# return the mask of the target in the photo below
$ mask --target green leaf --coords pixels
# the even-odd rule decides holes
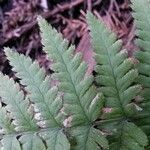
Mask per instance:
[[[28,96],[30,99],[35,105],[35,106],[38,110],[37,114],[38,113],[42,113],[40,114],[42,115],[40,119],[46,127],[53,127],[60,126],[61,124],[61,120],[63,119],[62,115],[59,111],[62,107],[63,101],[62,103],[62,99],[59,95],[58,97],[58,91],[57,87],[52,87],[50,84],[50,77],[46,76],[45,73],[44,69],[39,67],[38,63],[36,61],[32,62],[32,60],[30,58],[23,55],[20,55],[16,52],[14,52],[7,48],[6,50],[5,48],[5,52],[9,61],[10,61],[11,66],[13,66],[13,69],[16,73],[17,71],[16,76],[21,79],[21,84],[26,86],[25,89],[30,93]]]
[[[149,87],[150,79],[150,75],[148,70],[150,69],[150,38],[147,38],[147,36],[150,36],[150,31],[149,27],[150,23],[150,4],[148,0],[142,0],[144,1],[136,0],[132,0],[133,15],[137,29],[136,33],[137,33],[138,38],[136,44],[140,47],[141,51],[137,51],[135,54],[135,56],[140,62],[137,66],[138,70],[140,74],[139,79],[138,77],[138,82],[142,84],[145,89],[146,87],[147,95],[150,91],[150,85]],[[147,102],[150,100],[146,100],[145,98],[145,102]],[[146,92],[144,91],[143,91],[144,93]],[[145,95],[144,96],[146,99]]]
[[[82,61],[82,57],[80,53],[75,54],[74,49],[76,49],[72,46],[69,47],[68,41],[63,39],[61,34],[57,33],[57,31],[50,26],[45,20],[40,17],[39,16],[38,20],[41,32],[42,42],[44,46],[44,51],[46,52],[50,59],[54,61],[52,68],[55,72],[53,76],[55,80],[56,79],[60,80],[59,87],[59,91],[63,92],[64,94],[63,98],[64,100],[64,112],[65,112],[70,115],[69,116],[64,122],[64,126],[68,127],[75,126],[82,124],[86,124],[95,120],[96,120],[99,115],[100,114],[103,102],[103,99],[101,94],[97,94],[97,90],[96,89],[94,85],[93,87],[93,76],[91,75],[87,75],[87,65]]]
[[[28,92],[25,98],[23,93],[20,89],[19,85],[11,79],[4,75],[0,74],[0,96],[2,97],[3,101],[6,105],[7,112],[3,106],[0,111],[0,118],[4,113],[4,119],[0,121],[1,126],[3,130],[6,130],[5,135],[1,135],[2,147],[7,149],[14,150],[21,149],[25,150],[32,149],[45,150],[43,149],[53,150],[57,150],[61,149],[68,150],[70,149],[70,145],[65,135],[59,130],[62,128],[56,129],[51,128],[54,127],[61,126],[61,122],[62,111],[61,113],[62,105],[62,99],[56,87],[51,87],[50,81],[48,76],[46,76],[44,70],[40,68],[36,62],[33,63],[30,58],[24,56],[12,51],[8,49],[4,49],[9,59],[12,66],[14,66],[14,70],[19,78],[22,78],[21,83],[25,86],[25,90]],[[35,105],[34,110],[35,114],[33,115],[29,110],[30,106],[29,99]],[[36,123],[34,119],[37,119],[38,125],[41,121],[42,125],[39,128]],[[42,117],[39,121],[36,116],[41,115],[42,113]],[[15,124],[15,129],[10,130],[14,122]],[[9,117],[8,115],[7,111],[11,112],[13,114]],[[11,141],[17,144],[15,145],[12,144]],[[8,140],[8,146],[5,145]],[[10,134],[6,134],[9,130]],[[46,124],[46,126],[42,124]]]
[[[98,130],[90,126],[82,126],[73,128],[72,127],[71,134],[73,137],[75,141],[75,145],[72,148],[72,149],[77,150],[100,150],[101,148],[106,149],[108,149],[109,145],[108,147],[108,142],[106,138],[104,136],[100,130]]]
[[[110,145],[110,150],[136,150],[134,149],[139,150],[144,150],[148,144],[148,139],[144,132],[134,124],[130,122],[125,122],[127,121],[123,122],[122,123],[119,127],[119,128],[116,132],[116,137],[113,136],[113,140],[111,141],[115,141]],[[120,131],[120,136],[118,136],[118,134]]]
[[[19,142],[16,138],[16,136],[12,135],[8,136],[4,136],[4,137],[1,142],[2,142],[2,148],[0,149],[7,150],[21,150],[21,146]]]
[[[50,130],[43,132],[40,134],[41,136],[46,142],[48,149],[46,150],[70,150],[70,144],[66,137],[66,136],[61,130],[55,129],[54,130]]]
[[[141,106],[143,109],[143,110],[139,115],[139,120],[136,116],[136,124],[140,125],[141,127],[145,132],[147,134],[150,136],[150,94],[150,27],[149,29],[150,23],[150,4],[149,0],[132,0],[132,2],[133,16],[135,20],[135,24],[137,29],[136,32],[137,37],[138,35],[138,39],[136,40],[136,44],[139,46],[140,50],[136,52],[135,53],[135,57],[139,60],[139,64],[137,64],[137,68],[139,72],[139,76],[137,82],[141,84],[143,88],[141,95],[141,96],[145,98],[142,101]]]
[[[24,132],[21,134],[12,135],[14,134],[6,135],[1,139],[2,149],[7,150],[61,150],[70,150],[70,144],[66,137],[63,133],[59,128],[50,128],[52,129],[41,130],[37,132],[39,133],[33,132]]]
[[[24,95],[22,91],[20,91],[20,88],[18,84],[13,81],[13,79],[9,79],[9,77],[4,75],[0,74],[0,95],[2,99],[2,101],[8,106],[4,107],[11,113],[14,120],[13,122],[16,126],[16,130],[19,131],[29,131],[37,129],[37,126],[33,118],[31,117],[33,116],[28,110],[29,101],[27,100],[28,99],[24,100]]]
[[[32,134],[29,134],[21,136],[21,138],[19,139],[22,145],[22,149],[25,150],[46,150],[46,148],[41,138],[36,135]]]
[[[137,78],[138,77],[138,73],[136,69],[134,69],[134,63],[133,59],[129,58],[127,58],[127,53],[125,50],[121,51],[122,43],[121,41],[117,39],[116,35],[106,28],[104,24],[97,19],[90,13],[88,13],[87,16],[87,21],[89,25],[91,38],[95,54],[95,59],[97,64],[94,70],[98,73],[97,74],[95,79],[97,84],[101,87],[100,89],[103,93],[106,99],[106,102],[105,107],[111,108],[113,110],[109,113],[117,112],[116,115],[119,116],[123,116],[134,115],[135,113],[131,114],[133,113],[127,109],[128,104],[132,103],[132,101],[139,93],[141,89],[141,86],[139,85],[134,86],[133,84]],[[138,112],[138,109],[137,111],[134,112]],[[115,118],[114,114],[113,115]]]

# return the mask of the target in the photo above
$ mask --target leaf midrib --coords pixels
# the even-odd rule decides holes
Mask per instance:
[[[50,119],[49,122],[51,119],[52,118],[56,125],[59,126],[61,125],[56,121],[56,120],[50,110],[49,106],[46,104],[44,96],[41,91],[39,87],[37,86],[36,85],[34,79],[31,75],[27,70],[26,66],[21,62],[20,62],[24,68],[26,73],[27,73],[32,81],[32,82],[36,88],[37,88],[43,99],[43,101],[42,101],[45,105],[50,115],[50,117],[47,117]]]
[[[119,93],[119,89],[117,85],[117,80],[116,79],[118,78],[116,78],[114,70],[111,59],[113,57],[110,57],[109,48],[109,46],[108,48],[106,42],[103,37],[102,35],[101,38],[103,42],[104,40],[104,46],[106,50],[108,56],[109,64],[111,68],[112,73],[114,81],[115,81],[115,88],[117,91],[118,103],[119,101],[120,107],[125,117],[126,115],[126,114],[124,110],[123,105],[121,101],[121,97]]]
[[[90,122],[90,120],[85,111],[83,106],[82,105],[80,101],[80,97],[79,96],[74,82],[73,81],[72,72],[69,71],[68,66],[63,56],[63,53],[61,53],[57,46],[56,46],[55,47],[55,48],[59,54],[63,64],[65,67],[67,73],[70,79],[70,81],[74,89],[75,93],[75,94],[77,97],[77,101],[82,110],[83,113],[86,118],[87,121]],[[53,40],[53,43],[55,43],[55,45],[57,45],[58,44],[54,41],[56,40]],[[49,56],[49,53],[48,54]]]

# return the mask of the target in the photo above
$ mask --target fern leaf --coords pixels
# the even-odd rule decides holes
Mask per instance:
[[[26,134],[28,135],[23,135],[19,140],[22,146],[22,149],[25,150],[32,150],[30,149],[34,150],[38,150],[36,149],[41,150],[46,150],[46,146],[44,144],[42,140],[39,136],[31,134]]]
[[[67,139],[66,136],[62,131],[57,129],[52,129],[54,130],[44,131],[46,132],[41,132],[40,135],[46,142],[48,149],[46,150],[61,150],[59,149],[64,150],[70,150],[70,144]]]
[[[1,124],[0,124],[5,133],[2,134],[6,134],[2,137],[1,135],[2,141],[1,139],[2,147],[5,150],[21,150],[21,144],[18,140],[17,137],[17,133],[18,131],[22,132],[29,131],[34,131],[38,129],[36,124],[34,120],[33,121],[32,116],[28,111],[28,101],[25,101],[24,99],[24,95],[22,91],[20,91],[19,85],[13,81],[14,80],[8,78],[8,77],[1,74],[0,75],[0,95],[2,98],[3,102],[7,105],[6,108],[11,114],[14,120],[13,123],[14,125],[12,125],[11,120],[11,118],[8,118],[8,115],[4,107],[0,109]],[[30,140],[28,137],[27,142],[31,141]],[[13,128],[13,127],[15,124],[15,128]],[[34,142],[38,141],[36,140],[36,138]],[[24,136],[20,137],[23,138],[23,137]],[[1,115],[3,114],[4,116]]]
[[[2,137],[1,142],[1,148],[5,150],[31,150],[29,149],[36,150],[70,150],[70,144],[63,132],[58,128],[50,128],[52,129],[41,130],[33,132],[23,132],[18,134],[18,133],[7,134]]]
[[[49,77],[45,75],[45,73],[44,69],[40,68],[37,62],[32,62],[32,60],[28,57],[23,56],[25,55],[20,55],[16,52],[14,52],[7,48],[6,50],[5,48],[5,52],[9,61],[10,61],[11,66],[13,66],[13,69],[16,73],[17,71],[16,76],[21,79],[21,84],[26,86],[26,88],[25,89],[30,93],[29,96],[30,99],[35,105],[38,110],[37,114],[41,113],[42,116],[41,117],[39,121],[44,122],[47,127],[53,127],[60,126],[60,123],[63,118],[59,111],[62,107],[62,102],[61,97],[58,97],[57,95],[58,91],[56,87],[51,88],[50,86],[50,82]]]
[[[36,63],[32,63],[31,59],[27,58],[24,56],[17,53],[11,51],[7,49],[6,52],[12,64],[15,63],[13,59],[14,58],[19,62],[21,58],[23,64],[27,67],[26,65],[33,66],[28,68],[30,71],[35,69],[39,70],[39,72],[32,72],[37,74],[38,78],[37,76],[28,77],[29,74],[25,71],[19,70],[21,68],[17,68],[17,63],[16,65],[16,69],[18,72],[18,76],[23,78],[22,83],[28,83],[27,87],[26,89],[33,93],[26,96],[24,100],[24,95],[20,88],[18,84],[11,79],[4,75],[0,74],[0,95],[3,101],[7,106],[0,109],[0,126],[4,132],[0,136],[1,141],[2,149],[11,150],[19,150],[24,149],[22,150],[35,149],[42,150],[46,149],[53,150],[58,150],[58,146],[62,145],[62,150],[70,150],[70,145],[66,137],[63,133],[61,128],[56,128],[58,125],[53,123],[55,123],[54,120],[49,114],[47,108],[52,107],[50,110],[52,115],[57,116],[59,111],[62,106],[62,102],[61,99],[57,98],[57,90],[49,87],[49,80],[43,74],[43,70],[39,68],[39,67]],[[30,103],[29,105],[28,96],[32,102],[33,97],[33,101],[38,109],[39,109],[38,113],[44,114],[44,117],[49,119],[50,118],[49,123],[51,120],[51,126],[46,126],[46,129],[42,129],[38,127],[36,121],[32,118],[35,117],[29,110]],[[49,133],[49,137],[56,136],[55,140],[49,142],[49,144],[45,144],[47,139],[43,139],[42,135],[40,134],[46,131],[48,134]],[[39,97],[41,93],[38,96],[37,89],[37,84],[43,91],[48,92],[44,96],[44,100]],[[53,132],[49,132],[52,128],[55,124],[55,130],[60,134],[54,134]],[[46,110],[42,109],[46,106],[41,105],[45,99],[49,107],[46,107]],[[33,78],[38,79],[34,85]],[[60,142],[61,137],[63,141],[66,141],[66,143]],[[7,111],[11,113],[9,117]],[[41,113],[45,110],[45,114]],[[24,69],[23,66],[19,66]],[[41,100],[39,105],[39,100]],[[45,128],[43,125],[42,128]],[[14,56],[13,58],[10,56]],[[15,129],[14,127],[15,124]]]
[[[1,123],[0,122],[1,128],[5,131],[3,132],[4,136],[2,134],[1,137],[2,149],[7,150],[21,150],[21,144],[18,140],[17,138],[17,134],[20,132],[33,132],[38,129],[36,123],[32,117],[34,116],[28,111],[28,107],[29,103],[27,100],[28,99],[24,100],[24,95],[22,91],[20,91],[20,88],[18,84],[13,82],[13,80],[8,78],[8,77],[1,74],[0,75],[0,95],[3,101],[6,105],[6,109],[11,113],[12,118],[9,116],[4,107],[2,107],[0,111]],[[28,137],[27,142],[31,141],[30,140]],[[12,124],[11,119],[13,119],[13,123]],[[20,137],[23,138],[23,137],[24,136]],[[35,138],[35,140],[34,143],[36,140]],[[14,127],[15,125],[15,129]]]
[[[75,145],[71,147],[73,148],[71,149],[80,150],[89,150],[93,149],[94,150],[98,150],[102,148],[104,149],[108,149],[108,142],[102,133],[98,130],[90,126],[79,126],[81,127],[76,127],[72,128],[71,133],[72,136],[76,137],[75,141]]]
[[[38,150],[36,149],[41,150],[46,150],[46,148],[43,142],[38,136],[31,134],[25,134],[27,135],[23,135],[18,141],[15,135],[5,136],[4,137],[2,140],[2,146],[3,150],[23,150],[21,149],[26,150]]]
[[[148,141],[147,137],[143,131],[134,124],[130,122],[125,122],[127,121],[123,122],[119,125],[119,126],[118,130],[114,132],[116,132],[116,138],[115,136],[111,137],[113,138],[112,141],[114,141],[110,146],[110,150],[120,149],[121,150],[129,150],[127,149],[134,150],[136,149],[140,150],[144,150],[148,143]],[[118,138],[118,136],[117,132],[121,134]]]
[[[150,46],[147,44],[150,44],[150,38],[147,38],[148,34],[150,37],[150,31],[149,27],[147,28],[150,24],[149,14],[150,10],[150,4],[148,0],[143,0],[142,2],[139,0],[132,0],[133,6],[132,4],[133,11],[134,9],[133,17],[135,18],[135,22],[137,29],[137,34],[138,38],[136,43],[141,49],[141,51],[137,51],[135,54],[136,57],[140,62],[138,66],[138,69],[140,73],[140,76],[138,81],[145,87],[143,88],[148,88],[146,89],[148,93],[149,88],[150,90],[149,83],[149,72],[150,71],[146,70],[150,68],[149,66],[150,62],[149,60],[150,58],[150,54],[149,50]]]
[[[139,1],[141,0],[132,0],[133,15],[137,29],[136,33],[137,33],[138,38],[136,42],[139,47],[142,50],[140,51],[135,52],[135,56],[140,62],[137,66],[139,73],[139,77],[137,81],[143,86],[142,94],[141,94],[144,98],[142,102],[141,106],[143,109],[143,110],[139,115],[140,118],[136,121],[142,128],[145,132],[146,133],[150,136],[150,94],[150,72],[149,74],[150,68],[150,28],[149,30],[150,22],[150,2],[147,0]]]
[[[63,40],[63,39],[61,34],[57,33],[57,31],[50,26],[44,19],[40,18],[39,19],[39,25],[41,30],[42,42],[45,47],[44,46],[44,51],[46,52],[50,59],[54,61],[52,68],[55,72],[53,75],[54,79],[56,79],[60,81],[59,86],[59,91],[63,92],[64,107],[63,110],[68,116],[63,122],[64,126],[67,127],[74,127],[82,125],[92,125],[92,122],[96,120],[100,114],[102,109],[103,103],[103,98],[102,94],[98,93],[95,86],[93,86],[93,76],[91,75],[87,76],[87,65],[82,60],[82,55],[79,53],[75,54],[73,45],[69,47],[68,42],[69,41]],[[100,136],[103,139],[107,140],[99,135],[99,138],[95,139],[96,138],[92,135],[95,133],[93,133],[96,129],[91,131],[86,129],[87,131],[86,136],[85,134],[85,139],[82,138],[75,148],[76,150],[79,147],[84,150],[88,148],[90,148],[90,146],[89,146],[92,140],[92,147],[94,147],[98,148],[99,146],[103,146],[103,144],[100,140]],[[73,137],[77,140],[79,140],[78,135],[73,135]],[[88,139],[88,135],[90,139],[89,141]]]
[[[2,98],[3,102],[7,105],[6,108],[12,115],[14,120],[14,124],[16,125],[18,131],[29,131],[34,130],[38,127],[37,126],[35,122],[32,117],[32,115],[28,112],[28,108],[29,102],[26,100],[24,100],[24,95],[22,91],[20,91],[20,88],[18,84],[13,82],[13,80],[8,78],[8,77],[1,74],[0,75],[0,95]]]
[[[21,146],[15,135],[11,135],[9,136],[4,136],[4,137],[1,142],[2,142],[2,148],[0,149],[7,150],[21,150]]]
[[[141,89],[142,89],[140,85],[135,85],[133,84],[136,80],[138,76],[138,73],[136,69],[134,69],[134,63],[133,59],[127,57],[127,51],[121,51],[122,42],[117,39],[116,35],[106,28],[104,24],[100,22],[90,13],[88,13],[87,16],[88,23],[91,31],[92,42],[95,53],[95,58],[97,65],[95,69],[96,73],[97,73],[96,77],[96,81],[97,85],[101,86],[100,89],[104,94],[106,101],[104,112],[103,119],[109,119],[116,118],[120,120],[117,126],[121,126],[120,130],[117,130],[116,135],[117,137],[115,138],[113,133],[113,140],[110,140],[112,144],[111,148],[112,150],[117,149],[134,149],[133,145],[137,146],[137,149],[144,149],[144,147],[148,145],[148,140],[146,135],[137,127],[132,123],[126,123],[125,125],[123,120],[125,120],[130,117],[136,116],[142,109],[135,103],[133,101],[140,93]],[[141,135],[139,134],[143,135],[144,141],[145,142],[142,146],[142,141],[137,141],[136,135]],[[133,130],[135,130],[133,137],[130,133]],[[116,140],[118,142],[112,142]],[[109,111],[106,110],[109,109]]]
[[[44,50],[48,55],[54,62],[52,68],[55,72],[53,76],[60,81],[59,88],[60,91],[64,92],[64,110],[70,117],[69,116],[69,121],[67,120],[64,121],[64,125],[69,126],[73,126],[81,124],[86,124],[95,120],[99,116],[103,101],[102,96],[101,94],[97,94],[96,89],[92,84],[93,82],[93,76],[88,76],[86,75],[87,69],[87,65],[82,61],[82,57],[80,53],[74,54],[74,47],[72,46],[68,47],[68,41],[64,40],[63,41],[62,35],[57,33],[57,31],[50,26],[44,19],[40,18],[39,19],[39,25],[41,30],[42,42],[44,46]]]
[[[104,95],[106,98],[106,102],[105,107],[111,108],[112,110],[113,116],[115,117],[114,111],[116,114],[116,116],[124,116],[133,115],[130,111],[128,106],[137,95],[141,88],[141,86],[140,85],[132,86],[133,83],[138,76],[138,73],[136,69],[134,69],[134,64],[132,59],[131,58],[127,59],[127,53],[124,49],[124,51],[120,51],[122,44],[121,40],[117,40],[116,35],[107,29],[104,24],[100,22],[90,13],[88,13],[87,18],[88,23],[91,31],[92,42],[95,53],[95,57],[97,64],[96,68],[95,69],[97,73],[96,80],[97,84],[101,86],[100,90],[104,93]],[[134,110],[136,110],[136,108],[132,104]]]

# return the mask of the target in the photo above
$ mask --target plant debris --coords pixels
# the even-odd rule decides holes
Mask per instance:
[[[85,15],[87,11],[92,11],[98,18],[103,20],[110,29],[117,33],[118,37],[123,40],[123,47],[129,51],[129,55],[132,55],[133,50],[136,48],[133,42],[135,35],[134,37],[135,28],[133,24],[133,19],[131,15],[130,0],[86,0],[88,1],[80,0],[57,0],[53,1],[41,0],[21,0],[23,1],[15,0],[3,0],[6,2],[0,2],[0,21],[1,19],[0,27],[0,55],[1,59],[0,64],[0,70],[4,73],[11,74],[10,69],[4,55],[2,48],[5,47],[10,47],[17,50],[19,52],[29,55],[34,59],[38,60],[40,64],[46,68],[48,73],[52,71],[49,70],[49,64],[52,62],[48,62],[43,51],[42,50],[42,46],[40,41],[39,30],[37,25],[36,16],[40,15],[47,19],[58,31],[62,33],[64,37],[68,39],[71,43],[76,45],[78,51],[83,52],[83,56],[85,60],[89,65],[89,73],[92,73],[94,63],[93,56],[89,39],[88,30],[86,22]]]

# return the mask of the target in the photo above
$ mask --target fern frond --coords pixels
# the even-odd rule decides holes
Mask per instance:
[[[132,102],[132,101],[137,95],[141,89],[141,85],[132,85],[135,80],[138,76],[138,73],[136,69],[134,69],[134,64],[132,59],[131,58],[127,58],[127,53],[124,49],[124,51],[120,51],[121,49],[122,43],[119,39],[118,41],[116,35],[107,29],[104,24],[100,22],[90,13],[88,13],[87,18],[88,23],[91,31],[92,42],[95,53],[95,57],[97,64],[96,68],[95,69],[97,73],[96,80],[97,84],[101,86],[100,90],[104,93],[104,95],[106,98],[106,102],[105,107],[112,108],[112,112],[114,112],[119,116],[126,116],[130,115],[129,106]],[[133,104],[133,109],[136,109]]]
[[[49,126],[52,127],[60,126],[61,122],[61,121],[63,118],[60,112],[60,110],[62,107],[62,100],[60,96],[56,96],[58,95],[58,91],[56,87],[50,87],[50,79],[49,77],[45,75],[45,73],[44,69],[40,68],[37,62],[32,62],[32,60],[28,57],[23,56],[25,55],[20,55],[16,52],[14,52],[10,50],[8,48],[4,50],[7,57],[10,62],[11,66],[13,66],[13,69],[16,73],[17,71],[16,76],[21,79],[21,84],[26,86],[25,88],[29,93],[29,97],[30,99],[35,105],[38,110],[37,114],[38,113],[41,113],[41,117],[40,120],[41,122],[45,122],[45,125],[49,127]]]
[[[62,132],[61,130],[55,129],[51,129],[53,130],[42,131],[38,133],[40,134],[34,133],[23,133],[21,137],[18,138],[16,135],[8,135],[4,136],[1,142],[2,144],[2,148],[5,150],[40,150],[70,150],[70,145],[66,137]]]
[[[32,68],[32,71],[37,69],[40,72],[32,72],[37,74],[38,77],[32,76],[30,81],[28,75],[30,74],[24,71],[18,69],[16,64],[16,69],[19,75],[23,78],[22,83],[30,83],[26,89],[29,90],[30,88],[30,92],[34,92],[34,94],[30,96],[30,94],[25,97],[23,93],[20,89],[20,86],[11,79],[4,75],[0,74],[0,95],[2,99],[2,102],[6,104],[6,108],[2,107],[0,111],[0,125],[3,131],[0,135],[2,149],[13,150],[17,149],[19,150],[23,149],[24,150],[34,149],[43,150],[59,150],[58,148],[62,147],[63,150],[70,150],[70,145],[66,137],[63,132],[63,130],[60,125],[55,124],[55,129],[56,133],[50,131],[54,130],[50,125],[45,127],[42,126],[43,130],[37,125],[39,121],[34,120],[36,117],[29,111],[30,103],[28,100],[29,98],[34,98],[34,102],[36,106],[39,111],[38,113],[42,113],[42,111],[48,111],[46,106],[46,110],[43,109],[43,99],[41,100],[40,97],[36,97],[37,92],[36,85],[41,82],[38,80],[34,80],[36,81],[35,85],[31,82],[33,78],[42,80],[45,76],[44,77],[42,71],[36,63],[32,63],[31,59],[27,58],[24,56],[17,53],[11,51],[7,49],[6,52],[12,64],[15,63],[12,56],[19,62],[22,58],[22,63],[26,66],[27,64],[32,66],[29,70]],[[54,88],[49,89],[49,80],[44,80],[41,86],[42,90],[46,92],[45,95],[47,105],[53,107],[51,110],[53,114],[58,114],[58,108],[62,103],[59,98],[58,102],[56,96],[57,91],[53,89]],[[46,141],[49,136],[49,138],[53,137],[51,136],[56,137],[48,143]],[[49,118],[49,114],[45,113],[45,118]],[[53,119],[47,120],[52,122],[53,128],[54,126]],[[43,137],[48,134],[47,139]],[[41,101],[41,105],[38,104],[39,100]],[[60,142],[60,139],[66,142]],[[33,86],[35,86],[33,91]],[[43,133],[46,131],[45,135]],[[7,114],[10,113],[10,115]]]
[[[52,68],[55,72],[53,76],[60,81],[59,88],[60,91],[64,92],[64,111],[71,116],[70,119],[70,123],[72,123],[67,125],[69,126],[73,126],[78,125],[83,123],[86,124],[93,121],[99,116],[103,101],[101,94],[97,94],[96,89],[92,84],[93,82],[93,77],[92,75],[88,76],[86,75],[87,69],[87,65],[82,61],[82,57],[80,53],[75,54],[73,46],[68,47],[68,42],[67,40],[63,40],[62,35],[57,33],[57,31],[50,26],[44,19],[40,18],[39,19],[39,25],[41,30],[42,42],[44,46],[45,51],[48,55],[54,62]]]
[[[36,150],[38,147],[38,150],[46,150],[46,146],[44,144],[42,140],[39,136],[31,134],[25,134],[27,135],[23,135],[19,140],[22,146],[22,149],[25,150],[29,150],[31,149]]]
[[[141,106],[143,109],[143,110],[140,114],[140,119],[137,119],[137,124],[141,126],[145,132],[146,133],[150,136],[150,27],[149,29],[150,23],[150,4],[149,0],[141,0],[143,1],[137,0],[132,0],[133,15],[137,29],[136,33],[138,37],[137,41],[136,42],[139,47],[142,50],[135,52],[135,57],[139,60],[139,64],[137,66],[139,72],[139,76],[137,82],[139,82],[143,87],[142,94],[141,94],[144,98],[142,102]]]
[[[137,97],[142,89],[140,85],[133,85],[138,76],[138,73],[136,69],[134,69],[134,60],[130,58],[127,58],[127,51],[120,51],[122,46],[122,42],[117,39],[116,35],[106,28],[104,24],[97,19],[90,13],[87,14],[87,19],[90,29],[90,33],[92,38],[92,42],[95,54],[95,59],[97,64],[95,70],[97,74],[95,79],[98,86],[100,86],[100,89],[104,94],[106,100],[104,112],[103,119],[109,119],[117,118],[119,121],[118,126],[114,129],[111,130],[112,134],[114,130],[116,130],[116,138],[114,133],[113,136],[113,140],[110,140],[111,144],[111,150],[118,149],[130,149],[134,150],[134,144],[139,149],[144,149],[144,147],[148,145],[148,140],[146,135],[137,127],[132,123],[128,123],[128,118],[132,117],[137,115],[141,109],[133,100]],[[141,136],[139,135],[143,135],[143,140],[137,141],[137,136]],[[134,130],[134,135],[130,135],[132,130]],[[144,144],[140,143],[144,141]],[[108,127],[111,128],[111,125]]]
[[[13,79],[9,79],[8,77],[1,74],[0,75],[0,95],[4,103],[7,105],[6,108],[11,114],[12,115],[14,120],[14,124],[16,125],[18,131],[31,131],[37,129],[37,126],[35,122],[32,117],[33,117],[33,115],[29,113],[28,109],[29,103],[29,101],[25,100],[24,99],[24,95],[22,91],[20,91],[20,88],[18,84],[16,83],[14,83]]]
[[[137,33],[138,38],[136,43],[141,49],[141,51],[137,51],[135,54],[136,57],[140,62],[138,66],[138,69],[140,74],[138,82],[142,84],[147,91],[147,93],[150,88],[150,81],[149,77],[150,77],[149,71],[150,57],[150,49],[149,51],[150,45],[150,40],[149,35],[150,37],[150,31],[149,27],[150,23],[150,14],[149,16],[150,10],[150,4],[148,0],[143,0],[142,2],[139,0],[132,0],[133,6],[132,4],[133,11],[134,9],[133,17],[135,18],[135,22],[137,29],[136,33]]]
[[[76,127],[72,128],[71,133],[72,136],[75,137],[76,137],[75,142],[76,142],[75,145],[72,146],[72,149],[81,150],[98,150],[102,148],[103,149],[108,149],[108,142],[101,131],[100,133],[100,130],[98,130],[90,126],[78,126],[80,127]]]
[[[136,149],[143,150],[146,145],[147,147],[148,141],[147,137],[144,132],[133,123],[124,121],[119,124],[118,125],[117,129],[114,134],[114,136],[110,137],[113,142],[110,146],[110,150],[114,150],[118,149],[123,150],[134,150]],[[120,133],[121,134],[119,138],[118,137],[118,133]]]
[[[17,134],[20,132],[33,132],[38,129],[38,128],[34,119],[33,120],[33,115],[30,111],[29,113],[29,101],[25,100],[24,99],[24,95],[22,91],[20,91],[20,88],[18,84],[13,82],[13,80],[8,78],[8,77],[1,74],[0,75],[0,95],[2,99],[3,103],[7,104],[5,108],[10,112],[12,118],[10,119],[10,118],[6,120],[8,117],[6,110],[3,107],[1,110],[1,114],[2,112],[4,116],[0,115],[1,123],[1,128],[5,131],[3,132],[4,136],[2,134],[1,137],[2,148],[5,149],[12,150],[16,149],[20,150],[21,148],[20,144],[17,138]],[[1,121],[4,119],[5,119],[3,122]],[[15,128],[13,128],[11,127],[15,126]],[[12,123],[11,120],[12,119],[13,119]],[[25,140],[29,140],[31,139],[27,139]],[[7,129],[7,130],[4,129],[8,128]],[[9,127],[9,131],[8,129]]]
[[[134,14],[137,26],[137,34],[139,38],[137,42],[142,51],[136,52],[135,56],[141,62],[135,65],[135,59],[128,58],[126,49],[121,51],[122,45],[121,40],[117,40],[116,35],[106,28],[104,24],[96,19],[90,12],[86,15],[91,32],[92,42],[95,54],[95,59],[97,64],[95,68],[96,76],[87,74],[87,65],[82,59],[81,53],[76,53],[73,45],[69,46],[68,41],[63,39],[61,34],[51,27],[45,20],[40,17],[38,18],[44,50],[47,54],[49,58],[53,60],[52,68],[54,72],[50,78],[35,60],[34,63],[30,58],[6,48],[5,53],[16,75],[19,79],[20,84],[24,86],[25,94],[18,84],[14,80],[0,73],[0,149],[7,150],[70,150],[98,150],[102,149],[119,150],[144,150],[150,148],[149,140],[150,138],[150,103],[149,99],[150,95],[150,75],[149,71],[150,57],[149,51],[150,45],[150,30],[149,32],[150,19],[147,26],[147,19],[149,19],[150,5],[149,0],[144,0],[143,3],[139,0],[132,0],[133,4]],[[59,84],[56,86],[52,85],[53,81],[52,79],[57,80]]]
[[[15,135],[12,135],[8,136],[4,136],[2,140],[1,141],[1,149],[8,150],[21,150],[21,148],[20,144]]]
[[[91,75],[87,76],[87,65],[82,60],[82,54],[74,52],[74,47],[72,46],[69,47],[67,40],[63,40],[62,35],[60,34],[54,29],[43,19],[39,17],[39,25],[41,30],[42,42],[44,46],[44,51],[46,52],[50,59],[52,59],[54,63],[52,67],[54,71],[53,77],[59,81],[60,81],[59,86],[59,91],[63,92],[64,107],[64,111],[68,116],[63,123],[65,127],[76,127],[76,130],[78,130],[77,126],[81,126],[88,125],[90,129],[93,125],[92,122],[96,120],[100,114],[102,109],[103,103],[103,98],[102,94],[98,93],[95,86],[93,86],[93,76]],[[93,148],[101,146],[103,147],[103,145],[100,141],[100,137],[107,140],[99,135],[96,140],[93,135],[95,130],[90,131],[85,128],[88,131],[84,134],[84,138],[80,138],[80,136],[75,134],[73,135],[76,141],[81,141],[73,148],[78,150],[78,146],[79,147],[84,150],[93,147]],[[108,147],[108,143],[106,143],[105,147]]]
[[[70,150],[70,144],[67,139],[65,134],[60,130],[56,129],[52,129],[52,130],[41,132],[40,135],[45,141],[47,145],[48,148],[49,146],[48,150],[62,150],[60,149],[65,150]]]

